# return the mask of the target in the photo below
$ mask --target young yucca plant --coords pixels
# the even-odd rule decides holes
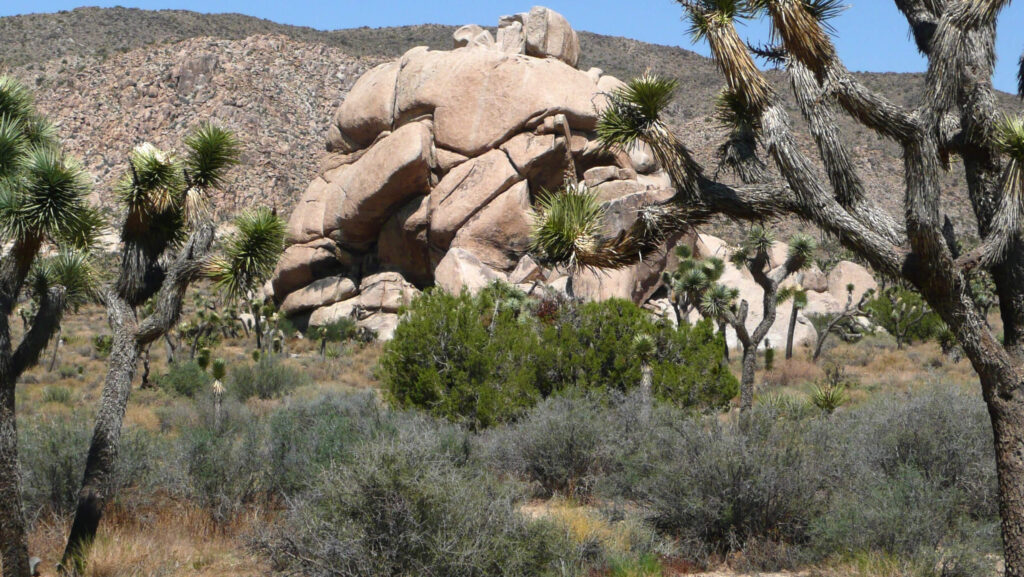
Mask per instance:
[[[530,251],[543,262],[563,264],[572,270],[590,266],[593,260],[601,256],[597,251],[600,244],[600,233],[605,215],[605,208],[597,199],[596,193],[590,191],[584,184],[570,182],[560,191],[542,193],[538,199],[532,229]]]
[[[215,283],[219,290],[233,298],[247,298],[267,280],[272,273],[278,257],[283,250],[286,233],[284,222],[270,209],[262,207],[244,212],[235,219],[236,233],[229,238],[221,255],[212,258],[207,266],[206,273]]]

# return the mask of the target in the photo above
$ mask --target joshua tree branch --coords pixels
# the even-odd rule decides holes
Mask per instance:
[[[135,337],[139,346],[144,346],[159,338],[173,327],[180,315],[183,300],[188,287],[196,278],[213,241],[214,229],[212,224],[205,224],[194,232],[169,270],[167,277],[156,296],[157,302],[153,314],[141,322]]]
[[[57,286],[49,289],[40,299],[39,309],[32,322],[31,327],[15,350],[11,360],[11,367],[15,375],[19,375],[38,361],[42,351],[58,329],[65,307],[65,288]]]

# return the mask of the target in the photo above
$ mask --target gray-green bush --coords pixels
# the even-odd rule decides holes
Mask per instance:
[[[227,386],[228,391],[238,399],[243,401],[253,397],[264,399],[270,399],[280,397],[300,386],[308,384],[310,380],[306,373],[289,365],[275,357],[270,355],[264,355],[255,363],[234,367],[229,372]]]

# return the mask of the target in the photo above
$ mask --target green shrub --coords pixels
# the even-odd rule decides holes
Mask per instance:
[[[477,428],[514,420],[542,399],[568,389],[627,392],[640,382],[642,360],[631,349],[635,334],[648,334],[658,343],[652,364],[656,397],[681,406],[722,407],[737,393],[738,383],[721,361],[722,342],[708,323],[675,329],[665,323],[655,323],[647,312],[629,301],[619,300],[583,304],[551,300],[529,303],[524,294],[507,285],[493,284],[474,296],[467,293],[455,296],[439,291],[428,291],[416,299],[382,355],[379,373],[393,402],[402,407],[418,407],[442,417]]]
[[[191,361],[171,363],[166,372],[155,379],[157,386],[173,394],[193,398],[201,391],[207,390],[212,385],[213,379],[197,362]]]
[[[42,401],[45,403],[53,403],[71,405],[72,391],[66,387],[60,386],[47,386],[43,392]]]
[[[300,386],[307,384],[310,380],[306,373],[287,364],[272,356],[263,356],[255,363],[234,368],[229,374],[227,388],[237,399],[244,401],[253,397],[264,399],[270,399],[280,397]]]
[[[872,320],[894,337],[905,333],[905,342],[909,344],[918,341],[927,341],[937,337],[944,330],[945,326],[940,317],[929,308],[920,294],[915,291],[900,287],[888,287],[864,305]],[[923,309],[924,315],[920,314]]]
[[[465,292],[457,296],[438,290],[427,291],[412,303],[407,317],[397,327],[394,339],[387,344],[380,360],[380,375],[392,400],[400,407],[420,407],[440,416],[481,428],[515,418],[542,397],[536,385],[539,380],[536,356],[539,350],[538,336],[522,311],[498,307],[500,295],[493,286],[473,296]]]

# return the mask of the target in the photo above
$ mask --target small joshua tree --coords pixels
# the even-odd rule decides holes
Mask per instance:
[[[115,282],[100,291],[114,337],[106,377],[73,522],[61,564],[61,571],[82,574],[90,545],[94,539],[106,504],[112,496],[110,481],[118,452],[122,422],[141,352],[177,325],[189,286],[201,278],[209,278],[223,295],[241,295],[271,272],[284,245],[284,224],[268,209],[253,209],[236,218],[237,232],[228,239],[219,255],[211,251],[214,238],[210,194],[224,185],[227,171],[238,162],[240,151],[238,142],[232,133],[211,124],[201,124],[185,138],[185,153],[179,156],[144,143],[131,153],[127,169],[116,186],[115,193],[125,215],[121,225],[121,254]]]
[[[799,312],[808,306],[808,291],[803,287],[798,285],[782,288],[777,295],[777,300],[778,304],[782,304],[788,300],[792,300],[791,311],[787,331],[785,359],[790,360],[793,355],[794,336]]]
[[[702,296],[701,309],[705,315],[723,319],[735,332],[743,350],[740,410],[746,412],[753,407],[754,385],[757,362],[757,350],[775,321],[778,301],[777,296],[780,286],[788,277],[807,267],[815,247],[814,240],[805,235],[796,235],[791,239],[786,260],[774,269],[770,267],[769,252],[774,241],[773,233],[759,225],[754,224],[738,250],[733,253],[731,260],[735,266],[746,268],[763,291],[762,304],[763,310],[762,319],[752,331],[747,330],[746,324],[749,305],[745,300],[735,303],[736,296],[717,285]]]
[[[857,302],[853,302],[854,285],[851,283],[846,286],[847,299],[843,309],[830,317],[819,327],[817,340],[812,359],[816,363],[823,350],[826,341],[832,333],[839,335],[844,341],[853,342],[863,337],[863,329],[857,321],[857,317],[866,317],[868,313],[865,308],[866,304],[873,298],[875,291],[872,289],[865,291]]]
[[[641,421],[648,422],[653,404],[653,368],[651,363],[657,351],[657,347],[654,338],[648,334],[636,334],[633,340],[633,351],[641,361],[641,379],[639,387],[641,399]]]
[[[4,577],[28,577],[35,568],[30,561],[22,496],[15,409],[15,391],[18,378],[37,362],[43,349],[57,331],[64,313],[92,296],[96,278],[86,253],[102,225],[101,216],[88,204],[89,178],[77,162],[63,154],[52,126],[35,111],[31,93],[17,81],[7,77],[0,77],[0,247],[8,246],[0,251],[0,558]],[[31,306],[22,317],[24,332],[20,342],[13,342],[10,323],[16,305],[25,294],[31,297]],[[43,249],[56,249],[56,255],[48,258],[39,257]]]

